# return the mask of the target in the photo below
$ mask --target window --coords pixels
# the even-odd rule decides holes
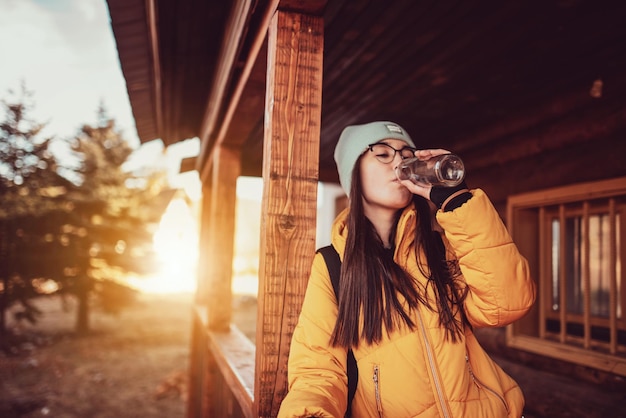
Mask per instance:
[[[626,290],[622,267],[626,259],[624,246],[626,206],[626,177],[612,180],[576,185],[509,197],[507,212],[509,229],[522,254],[528,258],[533,275],[537,281],[538,296],[536,304],[530,314],[507,329],[507,343],[512,346],[626,376]]]

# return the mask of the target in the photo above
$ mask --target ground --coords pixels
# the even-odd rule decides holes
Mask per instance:
[[[92,334],[79,338],[73,333],[74,307],[70,301],[64,305],[60,298],[43,299],[37,304],[46,313],[35,326],[24,326],[18,329],[22,341],[12,353],[0,352],[0,418],[28,418],[43,417],[66,418],[99,418],[164,417],[171,418],[184,417],[187,380],[192,295],[148,295],[142,294],[135,305],[125,309],[114,317],[97,310],[92,313],[91,322]],[[245,322],[254,321],[256,310],[249,301],[234,298],[240,308],[235,315],[238,321],[253,331],[254,325]]]
[[[91,319],[92,334],[78,338],[73,332],[75,306],[70,301],[64,305],[60,298],[43,299],[37,304],[46,313],[35,326],[25,326],[18,329],[21,342],[13,353],[0,352],[0,418],[30,418],[43,417],[66,418],[182,418],[186,416],[186,403],[192,295],[152,295],[140,294],[137,303],[114,316],[95,310]],[[527,418],[575,418],[626,417],[626,392],[620,387],[612,390],[577,380],[541,371],[496,357],[497,362],[523,387],[527,403],[525,414]],[[256,319],[256,297],[234,294],[233,321],[249,338],[254,338]]]

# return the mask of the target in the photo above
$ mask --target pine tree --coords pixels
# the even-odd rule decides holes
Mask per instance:
[[[132,301],[135,291],[126,286],[125,277],[130,272],[144,274],[158,268],[152,248],[152,237],[166,203],[173,193],[166,188],[163,173],[156,171],[148,175],[136,176],[122,167],[133,151],[115,127],[115,121],[107,118],[104,109],[100,109],[96,127],[85,125],[69,144],[77,164],[61,164],[50,150],[53,138],[40,139],[42,126],[26,118],[30,108],[28,100],[30,93],[23,89],[21,97],[15,101],[4,100],[0,102],[5,110],[4,120],[0,120],[0,259],[0,333],[6,330],[5,311],[16,304],[23,307],[18,313],[21,318],[35,321],[38,312],[30,300],[46,293],[44,284],[55,283],[51,288],[61,293],[75,295],[79,303],[75,330],[80,333],[89,332],[89,313],[92,300],[97,300],[108,310],[117,310],[126,302]]]
[[[90,296],[96,295],[105,308],[115,309],[132,295],[132,291],[125,284],[124,278],[130,273],[144,274],[155,271],[158,266],[154,256],[152,238],[161,214],[154,204],[170,198],[171,192],[164,189],[164,176],[159,171],[148,177],[138,177],[123,168],[133,150],[115,127],[115,121],[107,118],[105,110],[100,108],[98,126],[84,125],[71,146],[82,162],[77,172],[80,177],[80,185],[69,195],[75,206],[74,212],[81,221],[76,227],[84,230],[83,235],[73,239],[76,267],[71,276],[66,277],[64,288],[76,295],[79,303],[76,327],[77,332],[82,333],[89,331]]]
[[[61,273],[52,271],[46,263],[47,247],[53,245],[54,222],[68,216],[71,209],[64,195],[72,184],[58,173],[59,166],[50,148],[53,138],[41,138],[41,131],[46,125],[29,120],[27,116],[32,107],[29,93],[24,86],[16,98],[0,100],[4,113],[4,120],[0,121],[0,205],[0,333],[6,333],[6,311],[16,304],[22,308],[17,314],[21,318],[34,322],[39,311],[29,301],[41,293],[42,278]]]

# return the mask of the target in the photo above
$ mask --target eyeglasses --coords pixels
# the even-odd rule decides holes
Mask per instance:
[[[387,144],[383,142],[378,143],[370,144],[368,146],[369,150],[375,154],[376,159],[382,163],[386,164],[390,163],[394,160],[396,153],[399,153],[402,160],[415,157],[414,153],[416,149],[408,146],[402,147],[404,148],[398,150]]]

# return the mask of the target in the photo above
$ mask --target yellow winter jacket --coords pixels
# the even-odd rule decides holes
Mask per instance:
[[[383,330],[383,341],[372,345],[363,342],[353,351],[358,365],[358,386],[352,406],[352,417],[421,417],[488,418],[521,417],[524,401],[521,388],[483,351],[470,329],[466,330],[463,340],[454,344],[445,339],[445,331],[439,326],[437,314],[423,305],[412,316],[417,329],[411,332],[406,326],[388,334]],[[522,257],[488,198],[481,190],[477,189],[470,200],[451,212],[437,211],[437,220],[446,233],[444,241],[449,252],[458,258],[463,277],[470,291],[465,303],[466,314],[473,327],[502,327],[520,318],[531,308],[535,298],[535,285],[529,274],[527,261]],[[337,316],[335,296],[322,254],[316,254],[300,316],[292,338],[288,368],[289,391],[281,405],[278,417],[343,417],[347,406],[346,348],[330,346],[329,342]],[[417,215],[410,205],[400,217],[394,260],[418,281],[424,283],[426,279],[419,271],[415,256],[409,256],[415,249],[413,238]],[[332,243],[343,259],[346,234],[346,210],[338,216],[333,225]]]

